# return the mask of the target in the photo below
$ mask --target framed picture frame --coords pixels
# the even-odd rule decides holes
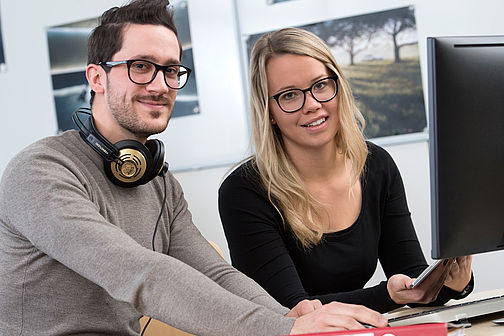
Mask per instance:
[[[392,143],[427,138],[427,119],[422,81],[415,15],[415,7],[408,6],[336,18],[328,18],[318,21],[300,24],[296,19],[289,25],[283,24],[274,26],[274,31],[285,26],[293,26],[308,30],[320,37],[328,44],[341,68],[351,85],[357,105],[366,119],[365,137],[369,139],[375,139],[381,143]],[[272,30],[267,30],[249,34],[243,33],[242,37],[245,59],[244,63],[248,66],[248,60],[252,46],[261,35]],[[291,3],[299,10],[303,5],[302,0]],[[250,29],[245,21],[245,30]]]
[[[182,63],[192,68],[193,72],[186,87],[178,91],[172,117],[164,133],[153,135],[165,143],[166,159],[170,166],[170,170],[175,172],[195,170],[206,168],[226,166],[236,163],[249,153],[249,135],[243,96],[241,64],[234,11],[231,2],[224,2],[219,11],[224,17],[208,25],[208,13],[215,11],[215,4],[204,0],[176,0],[170,2],[176,12],[174,17],[183,49]],[[50,59],[50,70],[53,83],[53,93],[58,116],[58,132],[75,126],[70,121],[71,114],[80,106],[89,106],[89,89],[83,75],[87,61],[85,57],[84,42],[97,23],[95,18],[48,26],[47,30]],[[56,41],[51,34],[56,35],[69,34],[82,51],[67,55],[69,48],[58,51]],[[218,44],[215,42],[216,30],[219,34]]]
[[[85,72],[87,64],[87,41],[90,34],[98,22],[96,18],[55,26],[47,28],[47,35],[53,93],[59,132],[76,128],[71,117],[74,111],[81,107],[89,107],[90,89],[86,79]],[[183,90],[179,92],[174,107],[172,118],[182,117],[199,113],[199,107],[198,94],[195,79],[196,75],[192,53],[192,44],[187,12],[187,0],[180,0],[171,2],[176,7],[174,19],[180,33],[179,38],[183,51],[181,63],[192,69],[191,79]]]
[[[3,44],[3,33],[2,28],[1,11],[1,7],[0,9],[0,71],[4,71],[6,68],[5,56]]]

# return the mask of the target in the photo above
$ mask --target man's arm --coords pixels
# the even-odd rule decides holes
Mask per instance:
[[[170,174],[166,177],[174,194],[172,198],[177,201],[173,204],[173,213],[174,219],[171,224],[169,255],[173,256],[201,272],[227,290],[236,295],[266,307],[280,314],[284,315],[288,313],[289,309],[282,306],[275,300],[261,287],[254,281],[237,270],[226,262],[215,250],[201,234],[194,225],[180,186],[173,176]]]
[[[38,152],[23,156],[15,166],[10,166],[2,186],[2,209],[8,209],[7,224],[31,241],[36,248],[81,276],[101,287],[115,300],[129,303],[139,312],[198,335],[234,335],[250,329],[250,334],[289,334],[294,320],[252,301],[231,293],[207,276],[176,257],[155,252],[143,247],[121,229],[107,221],[99,212],[99,206],[93,202],[84,183],[75,167],[58,153],[42,147]],[[183,243],[179,242],[172,247],[176,250]],[[208,252],[216,253],[209,245]],[[188,240],[187,245],[198,240]],[[209,256],[196,254],[204,259]]]

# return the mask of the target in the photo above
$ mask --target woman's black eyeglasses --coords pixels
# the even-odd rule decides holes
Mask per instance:
[[[306,99],[306,92],[309,91],[314,99],[319,102],[326,102],[331,100],[337,95],[338,89],[338,84],[337,82],[338,78],[336,75],[323,78],[312,84],[309,88],[303,89],[288,89],[269,97],[271,99],[275,99],[281,110],[287,113],[292,113],[298,111],[304,106]]]

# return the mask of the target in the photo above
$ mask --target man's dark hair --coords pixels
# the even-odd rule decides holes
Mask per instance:
[[[177,29],[173,18],[174,14],[170,4],[169,0],[134,0],[124,6],[112,8],[103,13],[99,20],[99,24],[92,32],[88,40],[88,64],[95,64],[112,60],[113,55],[119,51],[122,47],[124,29],[127,24],[144,24],[161,25],[166,27],[174,32],[178,39]],[[92,89],[90,104],[92,105],[95,93]],[[182,48],[179,40],[180,56],[182,56]],[[110,71],[106,67],[105,71]]]

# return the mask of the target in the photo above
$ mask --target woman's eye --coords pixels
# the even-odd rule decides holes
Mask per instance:
[[[298,93],[294,91],[292,91],[284,93],[281,97],[281,99],[286,100],[290,100],[295,99],[298,95]]]
[[[314,89],[317,90],[321,90],[325,88],[326,86],[326,81],[321,81],[323,82],[319,82],[314,85]]]

